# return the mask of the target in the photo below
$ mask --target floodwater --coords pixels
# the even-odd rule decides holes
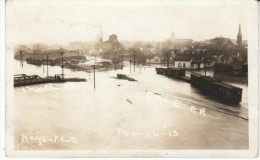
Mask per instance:
[[[75,77],[86,78],[88,82],[71,82],[56,84],[45,84],[22,87],[16,87],[14,90],[14,119],[15,149],[20,150],[47,150],[51,149],[64,150],[78,149],[82,150],[93,149],[248,149],[248,93],[246,85],[235,84],[243,89],[243,95],[242,102],[237,105],[224,104],[202,93],[188,83],[161,75],[156,74],[154,66],[136,67],[134,73],[134,69],[127,66],[122,70],[115,70],[103,72],[96,72],[96,87],[94,90],[93,73],[79,72],[64,69],[65,77]],[[15,74],[20,74],[24,73],[28,75],[36,74],[43,77],[46,77],[46,67],[43,73],[43,66],[39,67],[25,63],[22,68],[19,61],[15,61]],[[117,72],[129,75],[131,78],[135,78],[137,82],[116,79]],[[61,68],[57,66],[49,66],[49,76],[61,73]]]

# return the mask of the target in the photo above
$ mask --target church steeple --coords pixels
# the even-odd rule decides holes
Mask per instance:
[[[242,44],[242,36],[241,27],[239,23],[239,28],[237,36],[237,43],[240,47]]]

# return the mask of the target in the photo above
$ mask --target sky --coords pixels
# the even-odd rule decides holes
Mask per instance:
[[[147,0],[140,1],[134,0],[111,0],[107,1],[97,0],[94,1],[88,0],[23,0],[22,2],[17,0],[8,0],[6,7],[6,31],[7,43],[16,44],[33,43],[62,44],[74,41],[92,41],[96,39],[97,35],[100,31],[98,26],[100,24],[104,40],[108,39],[109,35],[114,34],[118,35],[118,40],[141,41],[162,41],[168,39],[174,30],[176,38],[184,38],[196,40],[198,41],[222,36],[227,38],[236,39],[239,24],[241,24],[243,39],[247,39],[247,17],[248,7],[245,1],[227,1],[217,0],[209,1],[203,0],[191,1]]]

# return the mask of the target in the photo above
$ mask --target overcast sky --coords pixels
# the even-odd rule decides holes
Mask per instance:
[[[96,25],[101,25],[105,41],[110,34],[114,33],[118,35],[119,40],[142,41],[159,41],[164,40],[170,37],[172,31],[174,31],[177,38],[190,38],[196,40],[200,40],[209,39],[220,36],[236,39],[239,24],[240,22],[242,28],[243,39],[247,39],[247,7],[245,1],[225,1],[218,0],[209,2],[200,0],[196,1],[161,1],[157,0],[143,1],[99,1],[75,0],[43,0],[24,0],[20,2],[17,0],[9,0],[6,7],[6,26],[7,42],[16,44],[25,43],[41,42],[49,44],[54,43],[62,44],[73,41],[84,41],[95,40],[97,33],[99,33],[99,29]]]

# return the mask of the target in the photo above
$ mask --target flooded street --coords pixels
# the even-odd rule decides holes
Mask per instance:
[[[234,84],[243,89],[242,102],[237,105],[232,105],[224,104],[207,95],[203,95],[200,91],[186,82],[157,74],[154,66],[138,67],[130,71],[130,68],[125,66],[123,70],[115,70],[103,72],[96,72],[96,87],[94,90],[93,73],[71,71],[65,68],[65,77],[75,77],[86,78],[88,82],[81,82],[75,83],[71,82],[35,85],[24,87],[16,87],[14,90],[14,107],[15,109],[14,118],[15,150],[25,150],[30,149],[41,150],[54,149],[94,149],[248,149],[248,87],[245,85]],[[14,74],[25,74],[29,75],[36,74],[43,77],[46,77],[46,68],[39,67],[24,63],[23,69],[18,61],[14,62],[15,67]],[[115,79],[117,73],[125,74],[137,80],[137,82]],[[57,66],[49,66],[49,73],[50,77],[61,73],[61,68]]]

